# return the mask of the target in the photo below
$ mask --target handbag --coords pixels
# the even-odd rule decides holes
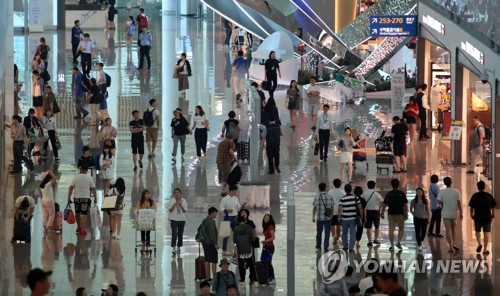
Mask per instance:
[[[260,241],[259,237],[256,237],[253,242],[252,245],[253,248],[260,248]]]
[[[221,221],[219,227],[219,237],[229,237],[231,234],[231,228],[230,221]]]
[[[115,192],[113,188],[113,192],[112,195],[108,196],[103,199],[103,202],[101,207],[101,211],[120,210],[122,207],[123,197],[118,195]]]
[[[58,134],[56,137],[56,148],[57,150],[61,150],[62,149],[62,145],[59,139],[59,138]]]
[[[66,220],[68,224],[74,224],[76,221],[75,215],[72,209],[71,210],[71,206],[68,202],[68,204],[64,212],[64,220]]]
[[[314,146],[314,155],[318,155],[319,151],[319,144],[317,141]]]
[[[179,73],[178,68],[177,70],[174,66],[173,75],[173,79],[178,79],[179,75]]]

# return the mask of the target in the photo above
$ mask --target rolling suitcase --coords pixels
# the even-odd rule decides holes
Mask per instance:
[[[367,160],[367,153],[363,152],[354,151],[353,154],[353,161],[356,162],[363,162]]]
[[[241,160],[249,160],[250,156],[250,146],[249,142],[238,142],[238,159]]]
[[[58,203],[55,203],[55,212],[56,210],[55,218],[52,225],[53,229],[54,230],[59,233],[62,233],[63,223],[63,214],[60,210],[60,207]]]
[[[267,262],[257,261],[259,262],[255,262],[255,266],[257,278],[259,285],[268,285],[269,274],[268,273],[268,264]]]
[[[22,241],[20,242],[30,243],[31,239],[31,235],[30,222],[25,220],[24,217],[14,221],[13,237],[11,242]]]
[[[201,256],[201,251],[200,242],[199,245],[199,254],[198,258],[195,259],[195,280],[202,280],[206,279],[205,270],[205,257]]]
[[[379,153],[381,154],[377,154],[376,157],[377,171],[387,170],[388,174],[389,172],[389,168],[393,168],[392,167],[394,163],[394,157],[392,154],[386,153]],[[385,165],[389,165],[387,166],[379,166],[380,164]]]

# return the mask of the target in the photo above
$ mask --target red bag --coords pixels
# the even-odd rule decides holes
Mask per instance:
[[[73,210],[70,209],[68,214],[67,221],[68,224],[74,224],[76,221],[75,215],[73,211]]]

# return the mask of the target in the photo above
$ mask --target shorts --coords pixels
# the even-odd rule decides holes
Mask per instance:
[[[147,127],[146,128],[146,142],[152,142],[150,141],[157,142],[159,130],[159,128]]]
[[[218,263],[218,254],[217,250],[213,244],[202,244],[203,246],[205,261],[211,263]]]
[[[474,220],[474,224],[475,232],[481,232],[481,228],[483,231],[484,232],[491,232],[491,224],[492,224],[491,220]]]
[[[417,118],[413,117],[408,116],[407,118],[406,116],[406,122],[409,124],[416,124],[417,122],[416,123],[416,119]]]
[[[231,164],[229,163],[225,164],[217,164],[218,173],[219,183],[226,183],[231,170]]]
[[[132,153],[133,154],[138,154],[143,155],[144,153],[144,140],[143,138],[141,139],[132,139],[131,143]]]
[[[353,154],[350,152],[341,152],[340,155],[340,163],[352,163],[353,161]]]
[[[308,104],[308,108],[309,112],[311,115],[312,116],[317,116],[319,109],[319,104]]]
[[[447,224],[451,224],[452,222],[456,222],[456,218],[441,218],[443,219],[443,223],[446,225]]]
[[[399,229],[400,228],[404,228],[404,224],[405,220],[404,215],[388,215],[388,217],[389,227],[393,227],[397,225]]]
[[[370,229],[372,228],[372,224],[375,228],[379,228],[380,222],[380,212],[377,210],[367,210],[366,213],[366,220],[365,227],[366,229]]]
[[[406,145],[404,144],[399,144],[397,145],[393,145],[393,153],[395,157],[399,157],[407,155],[406,154]]]
[[[88,212],[91,205],[91,199],[89,198],[76,198],[74,199],[75,207],[75,213],[77,214],[88,215]]]
[[[43,107],[43,96],[33,96],[33,107]]]
[[[338,215],[333,215],[332,217],[331,226],[335,226],[340,225],[342,224],[338,222]]]

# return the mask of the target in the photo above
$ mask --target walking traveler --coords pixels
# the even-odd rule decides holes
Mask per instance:
[[[410,211],[413,216],[413,221],[417,243],[419,253],[423,250],[422,243],[425,238],[427,226],[428,222],[430,218],[430,211],[429,202],[426,197],[423,189],[419,187],[416,190],[416,194],[415,198],[411,201],[410,206]]]
[[[320,160],[321,161],[327,162],[329,148],[330,136],[334,131],[334,121],[330,117],[328,113],[329,109],[329,105],[325,104],[323,107],[323,113],[318,117],[316,125],[318,129],[319,146]]]
[[[404,233],[404,223],[408,218],[408,201],[405,193],[398,189],[400,185],[400,181],[397,179],[392,179],[391,184],[392,190],[388,192],[385,196],[381,211],[381,217],[384,218],[385,207],[388,207],[389,236],[390,244],[391,245],[389,249],[392,252],[394,249],[394,234],[396,226],[398,227],[398,235],[396,247],[401,250],[402,248],[401,243]]]
[[[92,56],[94,52],[95,47],[94,42],[90,40],[90,36],[87,32],[86,34],[85,32],[83,40],[81,40],[79,44],[78,49],[81,55],[81,64],[82,72],[85,76],[89,78],[90,73],[92,65]]]
[[[182,249],[180,249],[183,245],[183,238],[184,230],[186,222],[187,202],[181,195],[181,191],[179,188],[175,188],[173,192],[175,197],[171,199],[168,206],[170,224],[172,232],[171,240],[172,254],[175,255],[179,255]]]
[[[156,108],[158,108],[158,104],[156,99],[151,99],[149,102],[149,106],[144,113],[143,119],[146,126],[146,140],[148,152],[148,158],[151,158],[155,156],[155,152],[158,139],[159,132],[159,128],[161,124],[161,118],[160,111]]]
[[[432,175],[430,178],[431,184],[429,188],[429,192],[428,192],[430,199],[430,207],[432,214],[429,226],[428,232],[428,236],[433,236],[439,238],[444,237],[440,234],[441,226],[441,215],[442,209],[440,204],[438,203],[437,198],[440,191],[440,187],[438,185],[439,177],[436,175]],[[435,228],[435,232],[433,231]]]
[[[358,216],[358,213],[362,213],[363,211],[360,199],[356,198],[356,196],[352,194],[352,186],[349,184],[345,184],[344,189],[346,195],[340,199],[338,214],[338,221],[342,226],[342,242],[344,251],[354,252],[354,248],[356,240],[356,229],[360,219],[363,218]]]
[[[191,133],[188,122],[185,117],[184,117],[180,108],[176,108],[173,113],[174,117],[172,120],[170,125],[171,127],[173,143],[174,145],[172,155],[172,161],[176,163],[177,149],[178,145],[180,141],[181,147],[181,160],[184,161],[186,135]]]
[[[279,74],[279,78],[281,78],[281,74],[279,65],[279,61],[276,59],[276,55],[275,51],[271,51],[269,55],[269,57],[265,62],[265,80],[268,82],[269,86],[268,92],[270,97],[274,97],[274,91],[276,90],[277,86],[277,79]]]
[[[207,155],[207,148],[208,136],[209,122],[201,105],[195,106],[195,112],[193,121],[193,125],[191,129],[195,131],[194,133],[196,149],[197,156],[201,161],[202,151],[205,158]]]
[[[369,247],[373,246],[373,244],[380,245],[379,237],[380,215],[380,210],[382,206],[384,200],[380,194],[375,190],[376,183],[372,180],[367,182],[367,190],[365,190],[361,196],[366,202],[365,213],[366,220],[365,227],[367,231],[368,244],[366,245]],[[373,241],[372,240],[372,227],[375,227],[375,233]]]
[[[140,54],[139,65],[138,69],[143,69],[144,61],[144,57],[146,57],[148,65],[147,69],[150,69],[151,65],[150,50],[151,50],[152,42],[152,37],[151,32],[147,31],[148,27],[146,26],[141,26],[141,32],[138,36],[139,38]]]
[[[188,76],[192,76],[192,72],[190,63],[187,59],[186,53],[182,53],[179,60],[177,62],[175,68],[177,70],[178,74],[178,90],[183,94],[185,94],[186,90],[189,89],[189,85]]]
[[[55,204],[55,200],[54,196],[53,187],[57,181],[57,177],[50,169],[40,175],[42,181],[39,186],[42,196],[42,225],[44,229],[44,238],[48,232],[54,232],[53,224],[56,215]]]
[[[135,211],[137,212],[138,210],[145,209],[155,209],[156,211],[156,205],[151,196],[151,194],[149,190],[143,190],[141,196],[141,197],[136,206]],[[141,243],[142,241],[141,254],[142,254],[148,251],[149,251],[150,241],[151,243],[150,235],[150,231],[141,231]]]
[[[276,119],[274,116],[270,116],[269,120],[269,124],[263,129],[262,135],[266,140],[266,150],[269,169],[268,174],[274,174],[275,170],[278,174],[282,173],[279,167],[280,163],[280,139],[282,135],[280,125],[276,123]]]
[[[295,129],[296,123],[296,114],[298,109],[299,111],[299,106],[300,102],[299,101],[301,97],[300,91],[298,90],[297,83],[294,79],[290,83],[289,90],[288,88],[286,96],[287,98],[287,108],[289,111],[291,123],[291,127]]]
[[[324,241],[323,245],[325,254],[328,251],[330,235],[331,227],[331,221],[333,213],[333,198],[327,192],[327,185],[324,183],[320,183],[318,186],[319,192],[314,199],[313,203],[312,222],[316,224],[316,251],[321,253],[321,241],[323,231],[324,233]]]
[[[483,250],[483,254],[488,255],[489,253],[489,242],[491,239],[491,229],[492,219],[495,218],[495,208],[497,204],[495,198],[489,193],[484,191],[485,189],[485,182],[480,180],[477,184],[478,192],[474,193],[471,198],[469,202],[469,206],[471,209],[471,217],[474,222],[476,239],[478,244],[476,250],[477,254]],[[481,243],[481,229],[484,237],[484,244]]]
[[[460,214],[460,220],[464,219],[463,218],[463,214],[461,200],[461,195],[459,191],[455,188],[451,188],[452,182],[451,177],[444,177],[443,182],[446,186],[446,188],[441,190],[438,195],[437,199],[442,207],[442,217],[445,225],[446,231],[446,236],[449,247],[448,252],[450,253],[454,253],[460,250],[456,245],[456,242],[457,210]]]

